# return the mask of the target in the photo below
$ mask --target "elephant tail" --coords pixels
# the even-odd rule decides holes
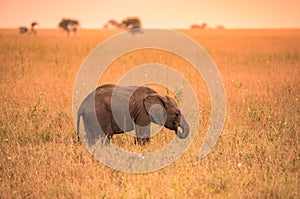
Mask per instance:
[[[81,105],[77,113],[77,126],[76,124],[77,130],[76,128],[77,132],[78,142],[80,139],[80,120],[81,116],[85,115],[84,114],[84,110],[83,112],[82,107]]]

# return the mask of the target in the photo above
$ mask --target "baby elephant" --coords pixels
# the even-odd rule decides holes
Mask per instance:
[[[77,131],[79,137],[79,131],[80,117],[82,117],[87,139],[89,145],[95,144],[99,137],[105,137],[107,142],[112,138],[114,134],[118,134],[130,131],[134,129],[136,133],[135,142],[142,145],[150,141],[150,123],[152,122],[164,126],[170,130],[174,130],[177,136],[182,139],[187,137],[189,133],[189,126],[182,114],[177,104],[173,98],[158,93],[150,88],[142,86],[142,87],[131,86],[127,87],[123,87],[110,84],[106,84],[99,87],[85,98],[78,110],[77,121]],[[179,126],[183,130],[179,131]]]

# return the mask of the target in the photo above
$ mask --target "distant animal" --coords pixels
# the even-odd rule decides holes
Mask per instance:
[[[19,33],[22,34],[27,33],[28,32],[28,28],[23,26],[19,27]]]
[[[37,22],[32,22],[31,25],[31,33],[36,34],[35,26],[39,25],[38,24]]]
[[[150,88],[143,86],[139,87],[135,86],[123,87],[111,84],[107,84],[99,87],[85,98],[78,109],[77,118],[77,127],[78,137],[80,134],[80,118],[82,117],[87,140],[89,145],[93,145],[101,137],[105,139],[108,144],[114,134],[118,134],[134,130],[136,134],[134,142],[138,144],[143,145],[150,141],[150,123],[153,122],[174,131],[179,138],[184,139],[189,135],[189,125],[182,114],[175,100],[168,96],[160,94]],[[103,133],[100,132],[99,125],[101,128]],[[181,128],[181,132],[179,131],[179,127]],[[126,107],[128,108],[126,112]]]
[[[35,26],[39,25],[38,24],[37,22],[32,22],[31,24],[31,28],[29,32],[29,29],[27,27],[23,26],[19,27],[19,33],[22,34],[27,33],[36,35],[37,31],[36,33]]]

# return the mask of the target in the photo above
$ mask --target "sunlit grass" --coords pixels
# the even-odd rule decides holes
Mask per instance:
[[[299,198],[299,167],[300,163],[299,142],[299,119],[300,34],[298,30],[256,30],[183,31],[201,44],[210,54],[218,66],[223,77],[227,98],[227,111],[224,129],[216,147],[205,159],[198,159],[199,150],[208,127],[210,110],[209,94],[202,79],[195,76],[192,69],[185,61],[164,52],[136,52],[115,62],[100,83],[111,83],[117,81],[120,75],[135,65],[153,60],[164,64],[171,65],[182,73],[191,83],[200,103],[201,117],[199,132],[191,146],[181,158],[167,168],[147,174],[133,174],[125,173],[106,167],[91,156],[82,143],[78,142],[72,115],[72,91],[75,78],[80,65],[91,50],[100,42],[112,35],[115,31],[83,30],[73,37],[68,37],[61,32],[41,29],[37,36],[18,35],[16,30],[0,30],[0,147],[0,198],[60,198],[64,197],[71,198],[91,197],[102,198],[255,198]],[[133,145],[133,138],[127,135],[116,135],[112,142],[126,149],[145,151],[157,149],[170,141],[176,135],[164,129],[159,135],[153,137],[150,144],[144,147]],[[156,87],[160,92],[180,97],[180,90],[171,92],[164,88]]]

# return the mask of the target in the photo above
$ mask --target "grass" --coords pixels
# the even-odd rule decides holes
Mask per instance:
[[[193,75],[193,71],[185,61],[160,51],[136,52],[115,61],[99,83],[115,82],[125,72],[133,66],[152,60],[169,65],[178,70],[191,82],[200,102],[201,118],[199,132],[191,146],[182,157],[168,167],[155,172],[143,174],[133,174],[125,173],[106,167],[92,157],[77,139],[71,109],[73,84],[80,65],[87,55],[97,44],[115,33],[116,31],[82,30],[75,36],[69,37],[55,30],[40,30],[37,36],[18,35],[16,30],[4,30],[0,31],[0,147],[0,198],[79,198],[84,197],[95,198],[299,198],[299,175],[300,155],[299,151],[300,95],[299,81],[300,71],[300,30],[215,30],[199,31],[181,30],[202,45],[210,54],[218,66],[224,82],[227,98],[227,111],[225,124],[221,137],[212,152],[205,159],[198,159],[199,151],[209,122],[210,106],[209,97],[204,82]],[[165,130],[152,139],[151,144],[143,148],[132,145],[132,138],[124,135],[115,136],[113,142],[123,147],[135,150],[151,150],[162,146],[175,136]],[[172,95],[167,89],[157,87],[162,92],[166,92]],[[173,94],[183,95],[179,89]]]

